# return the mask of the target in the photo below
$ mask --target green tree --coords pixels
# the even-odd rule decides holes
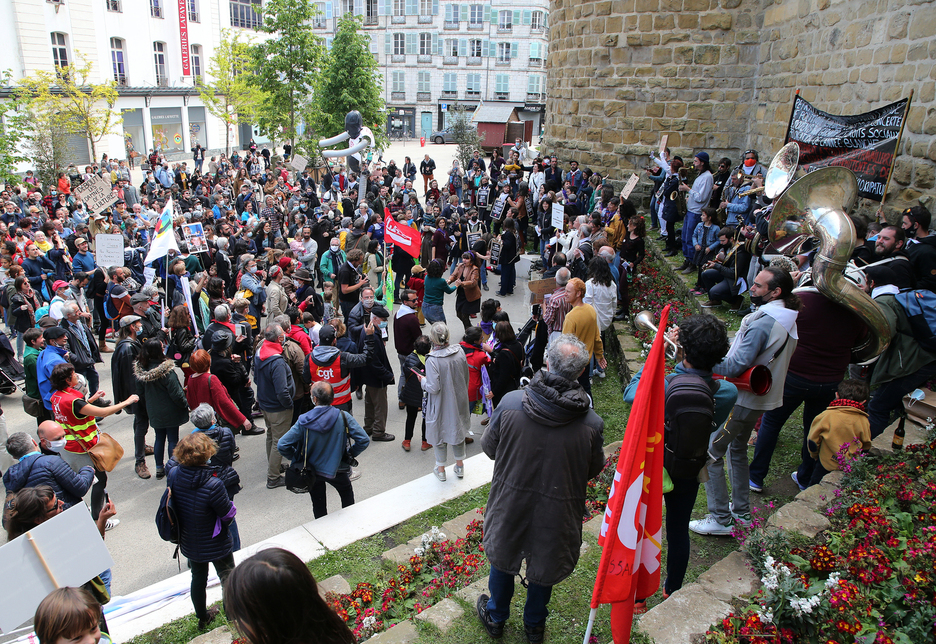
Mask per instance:
[[[77,64],[53,72],[39,71],[32,76],[21,79],[20,84],[33,107],[42,107],[42,111],[57,113],[62,120],[64,129],[69,133],[84,135],[90,143],[92,160],[97,158],[96,146],[106,135],[113,134],[116,126],[122,122],[122,116],[113,110],[118,97],[116,83],[112,80],[101,83],[90,82],[93,63],[79,53]]]
[[[7,183],[18,184],[20,179],[17,173],[17,166],[29,160],[22,152],[23,146],[26,142],[26,134],[28,130],[28,117],[25,104],[14,94],[11,100],[0,101],[0,181]],[[0,75],[0,86],[7,88],[12,86],[12,75],[10,70],[4,70]]]
[[[332,137],[344,131],[345,114],[353,110],[360,111],[364,125],[371,128],[376,138],[375,145],[385,145],[387,141],[384,125],[386,121],[385,103],[383,97],[383,78],[379,71],[378,64],[370,49],[370,37],[361,31],[362,17],[346,13],[338,22],[338,26],[330,51],[326,54],[324,68],[306,113],[307,121],[312,129],[313,139]]]
[[[470,169],[473,152],[480,149],[483,139],[477,130],[477,126],[472,120],[473,112],[466,109],[454,109],[450,108],[449,130],[457,147],[456,155],[462,169],[466,172]]]
[[[324,50],[323,39],[313,34],[311,22],[317,11],[309,0],[270,0],[264,4],[262,31],[274,37],[251,47],[255,63],[255,73],[251,78],[252,83],[263,92],[261,108],[257,115],[257,122],[262,132],[272,139],[287,139],[296,147],[296,126],[302,100],[314,90],[317,74],[320,69]]]
[[[211,81],[203,81],[199,86],[200,96],[206,108],[211,114],[225,123],[225,152],[230,155],[230,129],[242,121],[252,123],[256,116],[264,95],[251,81],[254,61],[249,41],[241,40],[241,31],[225,29],[222,33],[219,45],[209,62],[207,74]]]
[[[74,128],[62,114],[63,110],[61,98],[53,95],[38,98],[20,86],[15,93],[15,99],[22,107],[23,118],[28,126],[23,132],[22,140],[29,158],[34,164],[37,177],[43,186],[55,186],[58,174],[67,164],[68,147],[68,139]]]

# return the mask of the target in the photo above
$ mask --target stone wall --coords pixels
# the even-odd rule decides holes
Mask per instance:
[[[886,203],[889,213],[920,201],[932,209],[936,204],[932,192],[936,179],[936,37],[936,2],[929,0],[551,0],[547,116],[543,149],[608,173],[617,181],[648,165],[646,156],[666,132],[673,152],[687,156],[702,148],[714,159],[727,155],[736,164],[743,149],[757,148],[765,165],[783,142],[795,90],[819,108],[834,114],[850,114],[870,110],[915,92]]]

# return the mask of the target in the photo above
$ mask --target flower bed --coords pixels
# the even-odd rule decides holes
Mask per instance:
[[[478,572],[486,562],[483,552],[483,531],[481,522],[476,520],[468,524],[466,537],[451,541],[436,526],[422,536],[422,543],[407,564],[398,565],[396,575],[381,581],[359,583],[349,594],[327,593],[326,601],[350,627],[359,642],[397,623],[411,618],[475,580]]]
[[[806,643],[916,644],[936,641],[936,441],[879,457],[867,456],[843,463],[844,483],[827,513],[833,526],[824,537],[804,546],[784,548],[782,538],[766,548],[763,538],[756,548],[747,547],[762,575],[763,588],[747,607],[732,613],[707,634],[707,642],[721,644],[751,644],[755,642]]]
[[[675,324],[680,320],[696,312],[692,305],[684,300],[677,290],[676,286],[663,270],[653,262],[646,261],[640,265],[640,272],[636,274],[631,286],[631,312],[635,314],[644,310],[650,311],[655,321],[659,320],[660,314],[667,305],[671,306],[669,318],[670,324]],[[646,344],[652,341],[653,334],[647,331],[639,330],[634,335]]]

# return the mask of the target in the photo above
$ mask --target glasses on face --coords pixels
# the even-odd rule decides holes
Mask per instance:
[[[55,515],[59,513],[62,509],[64,502],[58,499],[56,495],[53,494],[53,496],[48,506],[46,506],[46,515]]]

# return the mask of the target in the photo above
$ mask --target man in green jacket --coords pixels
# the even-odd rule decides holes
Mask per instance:
[[[26,348],[23,355],[24,376],[26,395],[31,398],[41,401],[41,395],[39,390],[37,372],[37,358],[46,345],[45,340],[42,335],[42,329],[36,328],[30,328],[23,335]],[[46,420],[51,420],[51,414],[41,405],[40,415],[37,419],[37,426]]]

